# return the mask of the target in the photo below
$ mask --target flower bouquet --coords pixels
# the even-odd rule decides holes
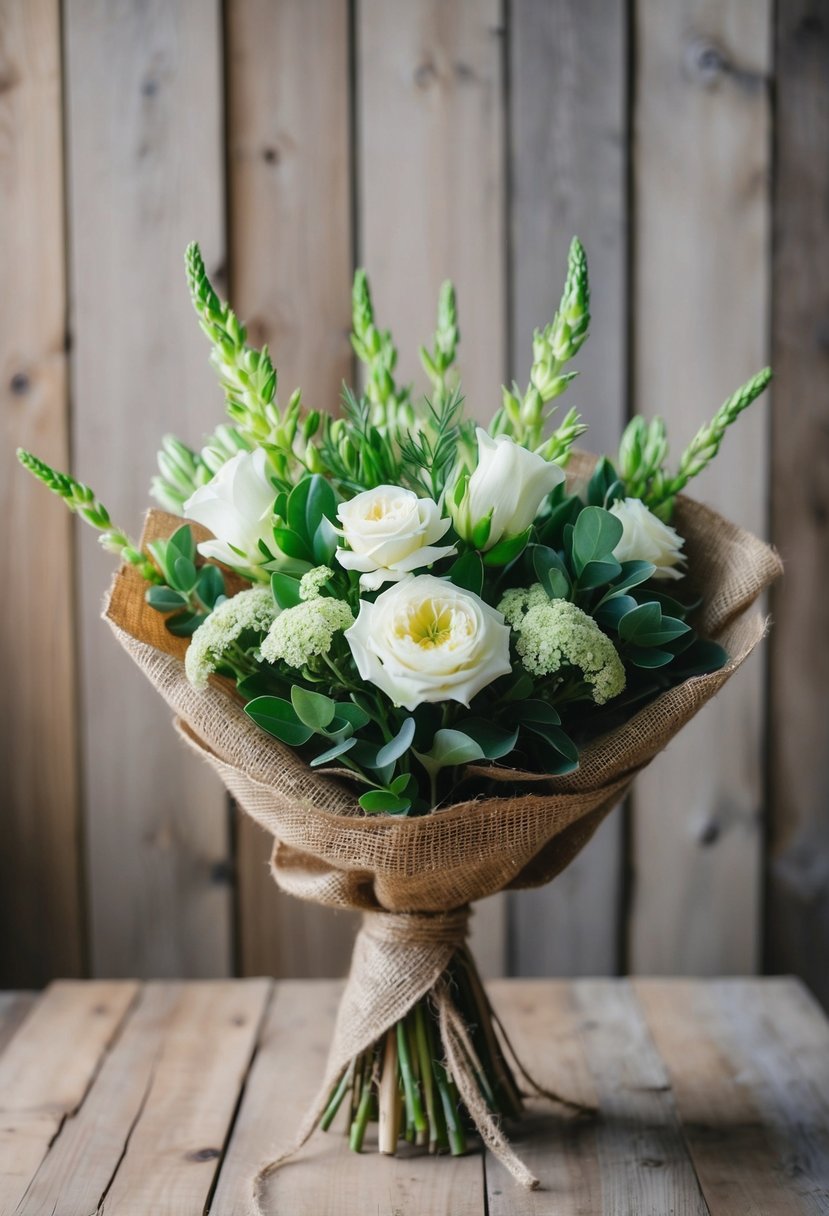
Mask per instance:
[[[681,493],[717,453],[727,428],[769,383],[764,370],[728,399],[671,468],[664,423],[633,418],[614,460],[572,451],[584,428],[575,408],[553,426],[550,406],[577,374],[568,367],[587,339],[590,320],[587,263],[580,242],[573,240],[561,304],[551,323],[534,333],[528,388],[503,388],[500,406],[486,430],[466,418],[455,366],[459,334],[452,284],[441,289],[434,340],[419,352],[431,389],[420,401],[395,378],[396,347],[375,319],[367,276],[358,270],[353,291],[353,347],[363,368],[361,391],[344,390],[340,417],[303,406],[299,389],[279,407],[276,370],[266,349],[252,349],[240,321],[212,290],[197,245],[186,254],[190,293],[226,398],[228,418],[198,451],[165,437],[152,493],[163,509],[150,511],[141,543],[130,541],[88,487],[21,451],[20,461],[101,533],[102,544],[123,559],[104,612],[118,639],[171,706],[180,737],[216,770],[239,805],[274,836],[273,874],[280,887],[298,897],[365,912],[323,1082],[296,1143],[344,1110],[352,1148],[359,1151],[374,1120],[380,1152],[394,1153],[400,1140],[458,1155],[475,1129],[522,1184],[537,1185],[503,1134],[503,1120],[521,1114],[520,1069],[486,995],[465,940],[470,902],[504,889],[545,884],[571,862],[641,770],[734,672],[763,635],[763,620],[748,609],[781,568],[769,547]]]

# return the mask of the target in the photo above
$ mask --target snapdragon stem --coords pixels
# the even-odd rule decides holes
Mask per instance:
[[[349,1088],[354,1083],[355,1061],[353,1061],[343,1073],[339,1082],[334,1089],[328,1104],[320,1121],[320,1126],[323,1131],[327,1131],[330,1127]]]

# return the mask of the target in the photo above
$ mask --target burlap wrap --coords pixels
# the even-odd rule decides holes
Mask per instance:
[[[750,606],[782,570],[778,556],[767,545],[699,503],[680,497],[674,522],[686,541],[690,589],[704,597],[696,627],[723,645],[731,658],[722,671],[690,679],[658,697],[623,725],[585,747],[578,771],[556,779],[497,766],[467,768],[477,792],[485,779],[488,793],[459,801],[429,816],[407,819],[363,815],[356,803],[355,789],[342,772],[311,770],[292,750],[261,732],[246,716],[231,686],[218,680],[199,693],[186,681],[182,659],[186,644],[166,631],[163,618],[144,603],[144,584],[133,568],[122,569],[115,578],[104,612],[119,641],[172,708],[180,736],[216,770],[241,807],[274,836],[273,874],[281,889],[318,903],[379,913],[450,913],[499,890],[541,885],[557,875],[588,842],[606,813],[619,801],[635,776],[728,680],[764,635],[764,618]],[[324,1090],[352,1057],[372,1043],[426,992],[435,990],[465,922],[453,917],[371,917],[358,939],[332,1049]],[[156,511],[149,514],[143,542],[170,533],[180,521]],[[588,473],[593,458],[581,454],[572,460],[571,476]]]

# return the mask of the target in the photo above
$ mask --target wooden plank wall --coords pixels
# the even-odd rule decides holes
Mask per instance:
[[[0,205],[13,238],[2,247],[3,559],[16,570],[15,597],[4,596],[0,623],[7,685],[0,759],[6,796],[0,868],[0,915],[16,929],[0,938],[0,983],[38,985],[51,975],[344,974],[355,921],[280,898],[268,875],[268,840],[230,809],[219,786],[175,743],[166,715],[97,619],[110,567],[91,536],[13,468],[12,449],[23,442],[93,483],[119,520],[138,530],[158,437],[169,428],[195,444],[220,416],[220,400],[184,290],[180,255],[196,236],[219,284],[278,360],[283,400],[301,382],[309,405],[331,407],[354,370],[347,337],[353,266],[368,267],[380,320],[396,333],[402,377],[422,384],[415,348],[431,332],[440,280],[450,275],[458,285],[464,385],[471,411],[483,420],[496,408],[501,380],[527,377],[532,329],[552,316],[573,231],[585,240],[592,267],[594,329],[572,397],[592,422],[592,446],[611,449],[630,410],[664,414],[678,449],[734,386],[772,356],[779,374],[772,402],[754,408],[698,492],[741,523],[778,540],[789,571],[772,604],[778,622],[770,649],[753,663],[651,769],[573,867],[548,889],[489,900],[476,919],[476,949],[488,974],[710,973],[797,969],[824,996],[829,937],[825,746],[829,648],[819,579],[826,527],[828,180],[823,152],[829,114],[829,3],[820,0],[480,0],[61,0],[0,0]],[[37,559],[21,561],[20,533],[37,531]]]

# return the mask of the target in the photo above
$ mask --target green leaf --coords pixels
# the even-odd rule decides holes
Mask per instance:
[[[225,595],[225,586],[223,574],[215,565],[207,563],[199,570],[196,585],[197,594],[206,607],[212,609],[219,598]]]
[[[533,566],[538,579],[550,598],[555,599],[559,598],[568,599],[571,593],[571,584],[570,577],[563,559],[557,551],[547,546],[541,545],[534,545],[532,552]]]
[[[525,722],[525,728],[541,736],[557,753],[565,758],[569,763],[577,763],[579,758],[578,747],[560,726],[536,722]]]
[[[603,598],[603,602],[612,596],[622,593],[647,581],[654,575],[656,567],[651,563],[646,561],[632,560],[623,562],[620,567],[621,577],[607,592]]]
[[[327,517],[323,516],[313,535],[312,542],[312,547],[314,559],[319,565],[329,565],[336,551],[338,538],[334,526]]]
[[[478,744],[486,759],[493,760],[499,759],[507,755],[514,750],[518,736],[518,728],[511,730],[484,719],[470,718],[458,723],[458,729]]]
[[[604,601],[596,608],[593,614],[595,620],[602,628],[616,630],[622,617],[637,608],[637,601],[631,596],[620,594]]]
[[[271,590],[274,601],[280,609],[285,610],[301,604],[299,589],[300,585],[299,580],[281,572],[273,572],[271,576]]]
[[[310,767],[317,767],[329,763],[350,750],[358,742],[353,736],[341,740],[311,760]]]
[[[602,457],[598,461],[588,484],[586,496],[589,504],[601,507],[605,507],[608,491],[615,485],[620,484],[616,470],[607,457]]]
[[[560,547],[563,541],[564,529],[568,524],[573,525],[583,507],[582,502],[576,495],[566,497],[560,502],[554,505],[549,517],[540,530],[539,539],[545,546]]]
[[[638,668],[649,669],[662,667],[672,662],[675,656],[669,651],[652,647],[648,648],[633,646],[625,653],[626,660]]]
[[[169,539],[160,538],[148,543],[147,547],[149,551],[154,558],[166,580],[169,584],[171,573],[171,567],[168,563],[168,557],[171,553]],[[181,555],[174,549],[170,558],[171,562],[174,557]]]
[[[548,725],[559,725],[561,720],[557,710],[547,702],[539,699],[527,699],[515,708],[515,715],[520,722],[528,724],[533,723]]]
[[[165,622],[167,630],[175,636],[182,637],[190,637],[195,631],[206,619],[206,614],[187,611],[169,617]]]
[[[655,602],[647,602],[625,614],[618,623],[619,635],[622,641],[640,647],[660,646],[688,632],[689,626],[684,622],[672,617],[662,615],[661,606]]]
[[[448,572],[448,578],[455,585],[479,596],[482,594],[484,579],[484,570],[483,563],[480,553],[473,551],[468,551],[456,560]]]
[[[145,599],[148,604],[159,612],[171,612],[186,606],[187,598],[180,593],[165,586],[157,585],[149,588],[145,593]]]
[[[458,730],[445,728],[437,731],[428,753],[413,752],[428,773],[433,774],[444,768],[464,764],[485,758],[483,750],[476,741]]]
[[[581,511],[574,525],[573,540],[573,562],[579,576],[589,562],[612,558],[612,551],[621,539],[623,530],[621,522],[613,515],[602,508],[595,506],[588,506]]]
[[[265,731],[285,743],[293,747],[301,746],[312,737],[315,731],[300,721],[291,703],[281,698],[270,696],[260,696],[245,704],[244,712]]]
[[[188,557],[179,555],[174,558],[170,586],[188,594],[195,586],[197,577],[197,572],[194,562]]]
[[[186,558],[192,562],[195,562],[196,548],[191,528],[188,524],[184,524],[177,529],[169,539],[168,543],[171,549],[175,550],[177,554]]]
[[[523,532],[517,536],[501,540],[489,550],[483,554],[483,563],[488,567],[499,567],[507,565],[516,559],[525,549],[532,534],[532,525]]]
[[[518,702],[527,697],[533,692],[535,686],[533,680],[526,671],[520,670],[514,676],[513,681],[502,695],[502,700],[510,702]]]
[[[394,794],[391,790],[370,790],[359,797],[358,801],[360,806],[369,813],[381,813],[400,814],[409,810],[411,805],[411,799]]]
[[[408,717],[403,722],[396,735],[377,752],[377,767],[383,767],[394,763],[409,751],[415,734],[416,724],[414,718]]]
[[[263,695],[273,695],[274,677],[263,672],[257,672],[237,681],[237,691],[248,700]]]
[[[354,731],[358,731],[368,724],[371,720],[370,715],[360,706],[351,702],[336,702],[335,710],[337,717],[343,719],[350,724]]]
[[[605,585],[618,576],[621,570],[620,564],[613,558],[604,560],[592,560],[587,562],[578,578],[578,589],[583,590],[594,589]]]
[[[298,718],[303,724],[318,733],[324,731],[332,721],[336,712],[336,703],[328,696],[294,685],[291,690],[291,703]]]
[[[312,561],[312,555],[302,536],[292,529],[278,526],[273,527],[273,536],[276,544],[286,556],[299,560]]]

